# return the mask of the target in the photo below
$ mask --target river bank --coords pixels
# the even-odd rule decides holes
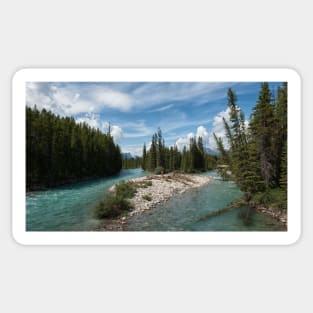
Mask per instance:
[[[287,211],[274,208],[267,208],[262,206],[258,206],[254,209],[259,212],[263,214],[267,215],[275,219],[279,223],[283,225],[287,230]]]
[[[169,173],[169,174],[146,176],[129,180],[129,181],[137,184],[137,190],[134,196],[130,201],[134,209],[125,216],[119,218],[102,221],[100,226],[96,229],[98,230],[115,231],[124,230],[126,224],[128,219],[136,215],[139,215],[146,211],[150,210],[165,202],[173,197],[208,184],[212,179],[208,176],[204,176],[195,174],[191,174]],[[114,192],[115,188],[114,184],[109,190],[110,192]]]

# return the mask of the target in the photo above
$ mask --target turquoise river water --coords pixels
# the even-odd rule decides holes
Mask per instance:
[[[279,231],[283,229],[275,223],[273,219],[258,213],[253,214],[252,224],[246,226],[238,216],[240,208],[227,212],[204,221],[199,219],[209,213],[225,207],[233,200],[241,196],[241,192],[233,182],[222,181],[214,171],[203,174],[212,176],[211,182],[205,186],[185,193],[171,199],[164,204],[141,215],[132,217],[128,222],[127,230],[132,231]],[[113,177],[84,182],[43,191],[28,193],[26,197],[26,231],[93,231],[100,222],[92,217],[92,208],[104,197],[108,188],[119,181],[146,175],[144,171],[137,169],[132,170],[122,170],[120,174]]]

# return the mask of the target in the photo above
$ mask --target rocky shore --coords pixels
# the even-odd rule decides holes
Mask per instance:
[[[176,195],[184,193],[195,188],[201,187],[210,182],[211,178],[209,176],[205,176],[194,174],[190,174],[170,173],[168,174],[147,176],[129,180],[130,181],[136,183],[137,187],[137,191],[134,196],[130,201],[134,208],[127,215],[114,220],[103,221],[97,230],[115,231],[124,230],[128,219],[135,215],[141,214],[146,211],[152,209]],[[109,191],[114,191],[115,186],[112,186]]]
[[[146,176],[129,180],[129,182],[135,183],[137,190],[133,198],[129,200],[134,208],[124,216],[114,219],[106,219],[101,221],[101,223],[96,230],[103,231],[120,231],[127,230],[127,223],[128,219],[135,215],[138,215],[152,209],[165,202],[174,196],[184,193],[188,191],[205,185],[211,181],[212,177],[193,174],[168,173],[170,174]],[[287,228],[287,212],[272,208],[268,208],[257,206],[253,209],[263,214],[268,215],[275,219],[280,224]],[[114,184],[108,191],[114,192],[115,188]]]
[[[285,211],[280,210],[272,208],[258,207],[256,207],[256,210],[262,213],[270,216],[277,220],[279,223],[283,225],[287,228],[287,212]]]

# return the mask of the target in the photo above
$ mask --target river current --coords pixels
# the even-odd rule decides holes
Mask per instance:
[[[241,207],[206,220],[200,219],[209,213],[225,207],[232,201],[241,196],[241,192],[233,182],[222,181],[215,171],[204,173],[212,178],[209,184],[173,198],[156,208],[148,211],[141,215],[132,217],[128,222],[127,230],[132,231],[268,231],[283,230],[273,219],[258,213],[254,213],[251,225],[247,225],[238,217]],[[105,195],[109,187],[120,181],[146,175],[140,168],[131,170],[123,170],[117,176],[74,184],[48,190],[28,193],[26,197],[26,231],[93,231],[100,222],[92,217],[92,209]]]

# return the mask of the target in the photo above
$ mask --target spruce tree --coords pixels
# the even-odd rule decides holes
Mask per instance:
[[[274,165],[275,167],[275,177],[276,185],[278,186],[280,185],[281,169],[281,164],[283,155],[283,150],[285,145],[287,141],[287,89],[287,83],[283,83],[283,87],[278,87],[277,98],[276,104],[274,110],[274,119],[275,125],[274,132],[273,151],[275,159]]]
[[[157,139],[156,139],[157,137],[155,133],[152,137],[151,148],[150,146],[149,155],[149,169],[150,171],[154,171],[157,165]]]
[[[142,169],[145,170],[146,170],[147,154],[146,148],[146,144],[144,142],[143,148],[142,163]]]
[[[287,174],[287,167],[288,169],[287,162],[287,141],[286,141],[282,151],[281,163],[280,170],[280,185],[283,190],[287,190],[287,181],[288,183]]]
[[[273,166],[274,156],[272,146],[273,137],[274,121],[274,116],[273,107],[271,103],[272,97],[269,87],[268,83],[262,83],[258,101],[256,106],[254,108],[250,124],[251,135],[256,144],[257,154],[260,162],[261,170],[261,174],[267,188],[270,187],[273,182],[274,178],[274,171]]]

